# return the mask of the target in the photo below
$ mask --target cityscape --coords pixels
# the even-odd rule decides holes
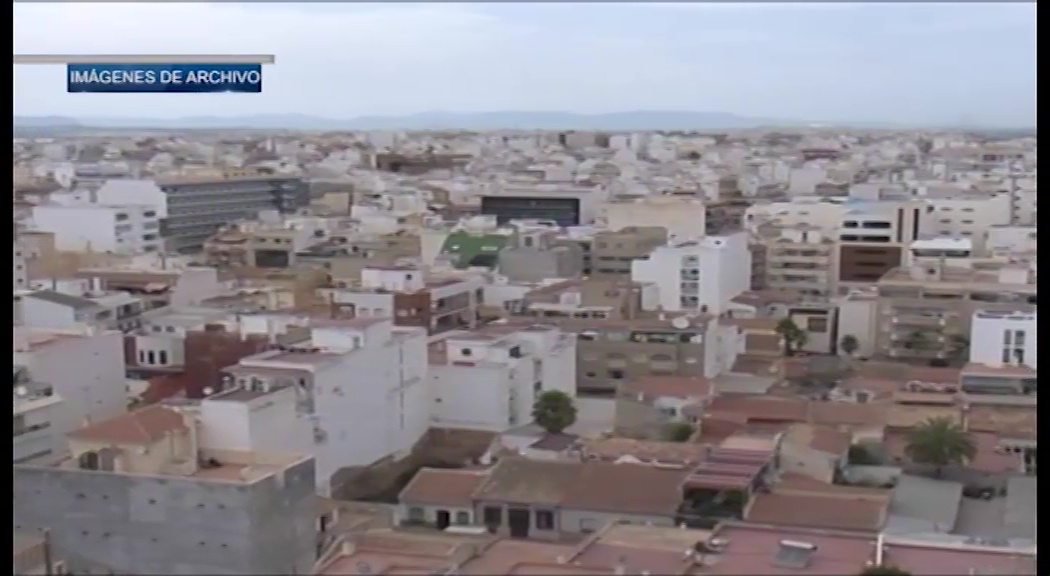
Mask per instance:
[[[324,120],[327,111],[246,109],[241,116],[205,117],[174,103],[202,98],[265,96],[187,94],[126,110],[15,107],[13,148],[14,575],[242,575],[647,576],[812,575],[843,576],[1035,575],[1037,498],[1037,140],[1034,128],[922,127],[913,121],[856,123],[777,119],[763,110],[722,113],[635,111],[526,112],[362,113],[354,120]]]

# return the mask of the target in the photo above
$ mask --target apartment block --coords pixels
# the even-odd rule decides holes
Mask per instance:
[[[646,260],[638,260],[632,264],[632,281],[657,284],[659,290],[660,308],[665,311],[694,311],[702,313],[718,313],[725,309],[731,299],[750,289],[751,276],[749,240],[746,233],[738,232],[725,236],[709,236],[697,241],[687,242],[672,246],[658,247]]]
[[[387,458],[398,460],[407,456],[426,431],[430,415],[430,401],[427,386],[427,339],[425,329],[396,327],[391,319],[359,317],[339,320],[311,319],[311,338],[300,343],[284,346],[245,358],[224,370],[227,376],[223,389],[261,390],[267,387],[289,387],[297,392],[299,416],[312,422],[312,442],[305,449],[315,455],[317,491],[323,495],[338,493],[341,486],[339,471],[345,467],[368,466]]]
[[[640,379],[650,375],[667,376],[698,376],[711,378],[728,371],[743,348],[740,332],[735,326],[722,326],[713,316],[681,317],[670,321],[655,319],[615,321],[565,319],[559,327],[577,334],[577,388],[580,395],[613,396],[623,381]]]
[[[998,312],[983,310],[976,310],[972,318],[969,351],[970,364],[963,368],[960,382],[962,391],[970,393],[1015,394],[1034,394],[1037,390],[1037,315],[1033,307],[1033,312]]]
[[[129,255],[159,251],[162,246],[160,227],[161,215],[155,207],[138,205],[114,205],[86,204],[72,205],[47,204],[34,207],[32,217],[33,225],[37,230],[54,233],[56,249],[75,252],[88,251]]]
[[[1010,194],[994,194],[968,193],[953,189],[950,194],[945,193],[943,197],[926,197],[933,211],[930,215],[930,229],[925,232],[939,236],[970,239],[978,250],[982,250],[989,230],[994,226],[1002,226],[1012,224],[1012,199]]]
[[[839,248],[834,237],[827,236],[818,230],[805,227],[780,230],[777,236],[765,241],[766,270],[765,288],[794,293],[804,297],[825,298],[837,291]]]
[[[293,267],[297,262],[297,254],[322,240],[327,233],[322,219],[297,219],[296,220],[271,222],[252,221],[234,224],[222,229],[204,243],[203,250],[206,264],[217,266],[248,266],[270,269],[279,269]]]
[[[508,245],[498,253],[498,273],[512,281],[531,281],[536,282],[549,279],[574,278],[581,275],[583,267],[583,250],[578,246],[563,244],[559,245],[554,242],[557,232],[549,229],[519,229]]]
[[[1004,268],[996,273],[933,265],[896,269],[878,282],[879,305],[878,330],[879,353],[895,358],[928,361],[932,364],[943,364],[966,359],[966,349],[974,344],[968,341],[975,312],[1033,312],[1037,296],[1034,273],[1026,268]]]
[[[49,386],[57,396],[64,400],[61,413],[66,431],[87,421],[95,422],[123,414],[127,409],[126,381],[124,371],[121,333],[113,331],[77,331],[35,330],[18,327],[14,331],[14,364],[25,369],[33,381]]]
[[[27,326],[35,328],[68,330],[88,327],[105,330],[131,331],[141,326],[145,304],[141,298],[124,292],[111,292],[98,290],[99,284],[95,283],[94,290],[90,289],[81,295],[73,295],[50,290],[39,290],[19,296],[22,323]]]
[[[591,271],[590,277],[609,279],[630,279],[632,266],[635,261],[647,258],[657,248],[666,245],[669,237],[668,231],[662,227],[626,227],[615,231],[609,230],[594,233],[590,251]]]
[[[606,228],[613,233],[633,228],[647,229],[660,228],[665,229],[663,245],[669,239],[673,241],[685,241],[703,237],[706,232],[706,217],[708,208],[700,198],[671,195],[660,195],[629,198],[619,198],[611,200],[602,207],[601,212]]]
[[[705,235],[728,235],[738,232],[743,229],[747,211],[751,204],[736,188],[736,179],[723,180],[719,184],[720,191],[718,199],[705,201]]]
[[[502,432],[531,422],[531,410],[536,398],[545,391],[556,390],[575,398],[576,349],[575,337],[552,326],[538,326],[490,325],[479,331],[449,333],[439,340],[431,342],[428,349],[430,391],[432,398],[432,423],[438,427],[493,431]]]
[[[559,226],[577,226],[593,223],[597,218],[600,205],[608,196],[607,191],[598,186],[584,186],[567,183],[563,184],[543,183],[531,186],[515,185],[504,186],[497,194],[481,194],[481,214],[495,217],[501,226],[513,220],[532,220],[552,222]]]
[[[202,249],[206,241],[222,227],[234,222],[255,217],[260,211],[276,210],[282,213],[290,213],[309,204],[308,186],[299,178],[250,171],[189,173],[158,179],[157,184],[166,197],[167,214],[161,225],[161,234],[169,251],[181,253],[196,253]]]
[[[316,558],[316,519],[313,460],[310,456],[242,451],[235,447],[236,432],[222,433],[232,423],[162,406],[152,406],[75,430],[68,435],[68,457],[14,466],[15,531],[39,532],[48,529],[55,554],[66,562],[70,574],[310,574]]]
[[[501,298],[502,309],[510,315],[542,319],[546,322],[554,322],[568,318],[589,319],[631,319],[641,316],[645,310],[652,310],[659,306],[659,294],[657,285],[620,280],[576,279],[548,284],[534,288],[525,287],[520,297]],[[502,287],[493,287],[493,292]]]
[[[13,242],[13,288],[15,291],[27,289],[29,286],[29,277],[26,254],[22,245],[19,241],[18,235],[16,232]]]
[[[64,434],[68,429],[69,420],[63,413],[63,400],[50,385],[33,381],[27,370],[23,367],[15,365],[14,370],[14,384],[13,391],[14,415],[13,460],[15,464],[53,455],[63,450]]]
[[[928,220],[933,208],[924,202],[914,201],[850,201],[839,231],[839,285],[841,289],[872,284],[893,269],[904,265],[907,247],[921,237],[924,222]]]
[[[426,328],[432,334],[454,329],[468,329],[477,326],[484,279],[478,275],[467,274],[455,276],[427,275],[416,267],[393,266],[388,267],[370,267],[362,270],[360,281],[356,283],[337,281],[334,287],[318,290],[319,297],[330,304],[333,312],[345,317],[374,318],[392,318],[400,326],[413,326]]]

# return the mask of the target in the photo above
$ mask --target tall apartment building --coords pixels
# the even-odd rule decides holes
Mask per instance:
[[[729,371],[743,347],[742,337],[737,327],[722,325],[711,315],[692,317],[683,317],[672,320],[644,319],[615,321],[574,319],[560,321],[559,326],[563,329],[577,334],[577,386],[579,394],[608,397],[614,395],[622,382],[652,375],[698,376],[711,378]]]
[[[529,326],[491,325],[476,332],[454,332],[429,344],[429,384],[433,400],[432,421],[437,427],[457,428],[502,432],[532,421],[531,410],[536,398],[544,391],[555,390],[563,392],[574,398],[576,394],[576,358],[575,337],[552,326]]]
[[[160,224],[161,216],[155,207],[140,205],[110,205],[92,204],[72,205],[46,204],[33,207],[32,219],[34,227],[38,230],[54,234],[56,248],[63,251],[76,252],[95,252],[131,255],[161,250]]]
[[[63,401],[50,385],[34,382],[26,369],[16,365],[14,369],[14,386],[13,391],[14,413],[13,460],[15,464],[53,455],[60,452],[63,448],[64,434],[67,430],[68,419],[62,414]]]
[[[657,248],[647,259],[635,261],[632,266],[632,281],[655,283],[659,288],[660,307],[665,311],[695,311],[703,313],[719,313],[725,309],[731,299],[750,289],[751,279],[751,255],[748,238],[744,231],[724,236],[709,236],[699,240]]]
[[[161,234],[168,250],[181,253],[195,253],[201,250],[208,238],[229,223],[254,217],[262,210],[277,210],[283,213],[292,213],[309,204],[309,188],[300,178],[244,171],[234,173],[186,175],[158,179],[157,184],[166,197],[167,214],[161,225]]]
[[[485,280],[480,276],[470,275],[426,278],[423,271],[413,267],[365,267],[357,284],[338,280],[335,287],[318,290],[319,296],[330,303],[334,313],[344,317],[377,318],[392,318],[400,326],[413,326],[426,328],[431,334],[454,329],[469,329],[477,326],[480,301]]]
[[[17,291],[29,288],[29,277],[27,265],[27,257],[22,245],[19,241],[17,230],[13,240],[13,289]]]
[[[424,434],[428,426],[430,403],[427,385],[427,335],[423,329],[395,327],[391,319],[358,317],[344,320],[312,320],[310,338],[306,341],[247,357],[224,371],[228,375],[224,389],[262,390],[268,387],[289,387],[297,392],[299,416],[312,423],[312,441],[303,449],[313,454],[317,460],[316,489],[322,496],[340,492],[341,482],[338,472],[346,467],[371,465],[385,458],[400,459],[407,455]]]
[[[839,246],[839,274],[838,281],[841,288],[870,285],[892,270],[904,265],[907,247],[921,237],[924,227],[923,223],[928,221],[933,208],[922,201],[849,201],[838,232]]]
[[[838,265],[838,246],[834,237],[827,236],[818,230],[801,226],[780,230],[776,237],[765,240],[765,287],[788,292],[808,297],[826,298],[836,292]]]
[[[667,245],[669,233],[664,227],[625,227],[615,231],[609,230],[601,231],[594,234],[590,249],[591,277],[602,279],[615,279],[626,280],[630,279],[632,266],[635,261],[647,258],[656,248]]]
[[[127,409],[127,395],[123,361],[122,334],[115,331],[69,331],[35,330],[17,328],[14,332],[14,365],[23,367],[34,381],[50,386],[54,393],[64,400],[62,429],[67,430],[89,421],[95,422],[123,414]]]
[[[998,312],[977,310],[972,318],[970,341],[970,363],[961,372],[960,382],[962,390],[969,393],[1020,394],[1032,394],[1037,392],[1037,312]]]
[[[157,405],[83,427],[68,434],[68,456],[14,466],[14,528],[19,531],[49,530],[55,553],[66,562],[70,574],[310,574],[316,559],[316,510],[313,460],[310,456],[241,450],[236,440],[245,433],[237,421],[213,419],[192,411],[183,412]]]
[[[1030,269],[1006,267],[995,273],[962,268],[954,268],[941,264],[897,269],[886,275],[878,282],[878,351],[888,357],[929,361],[933,364],[944,364],[965,359],[965,350],[975,344],[969,342],[972,320],[976,311],[995,312],[1032,312],[1036,305],[1037,292],[1034,273]]]

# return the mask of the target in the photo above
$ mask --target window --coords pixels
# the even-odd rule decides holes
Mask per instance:
[[[825,317],[809,317],[807,320],[807,331],[815,333],[826,333],[828,330],[828,319]]]
[[[461,349],[461,355],[467,357],[468,357],[472,355],[472,350],[468,348],[465,348]]]
[[[624,371],[619,369],[612,369],[608,371],[608,377],[612,379],[617,379],[615,380],[623,379],[625,375]]]
[[[159,364],[163,365],[167,365],[168,362],[167,353],[166,351],[160,351],[158,352],[159,360]]]
[[[155,354],[152,350],[147,353],[147,364],[152,365],[156,364],[155,363]]]
[[[410,507],[408,510],[408,520],[416,522],[421,522],[425,520],[425,510],[420,507]]]
[[[536,511],[535,516],[536,528],[539,530],[554,530],[554,514],[550,511]]]
[[[483,511],[484,524],[488,526],[499,526],[502,522],[502,508],[498,507],[493,507],[485,507]]]

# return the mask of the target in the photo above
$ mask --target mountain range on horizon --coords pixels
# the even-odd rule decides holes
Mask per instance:
[[[374,130],[431,130],[452,129],[485,131],[505,129],[544,130],[596,130],[619,131],[642,130],[725,130],[764,127],[800,128],[810,126],[833,126],[875,129],[922,127],[873,122],[826,122],[744,116],[720,112],[673,111],[637,111],[591,114],[551,111],[501,111],[473,113],[428,112],[399,116],[364,116],[348,119],[334,119],[301,114],[250,115],[233,117],[202,116],[167,119],[140,117],[116,118],[81,118],[62,116],[14,116],[15,132],[23,132],[100,129],[153,129],[168,130],[191,129],[299,130],[307,131]]]

